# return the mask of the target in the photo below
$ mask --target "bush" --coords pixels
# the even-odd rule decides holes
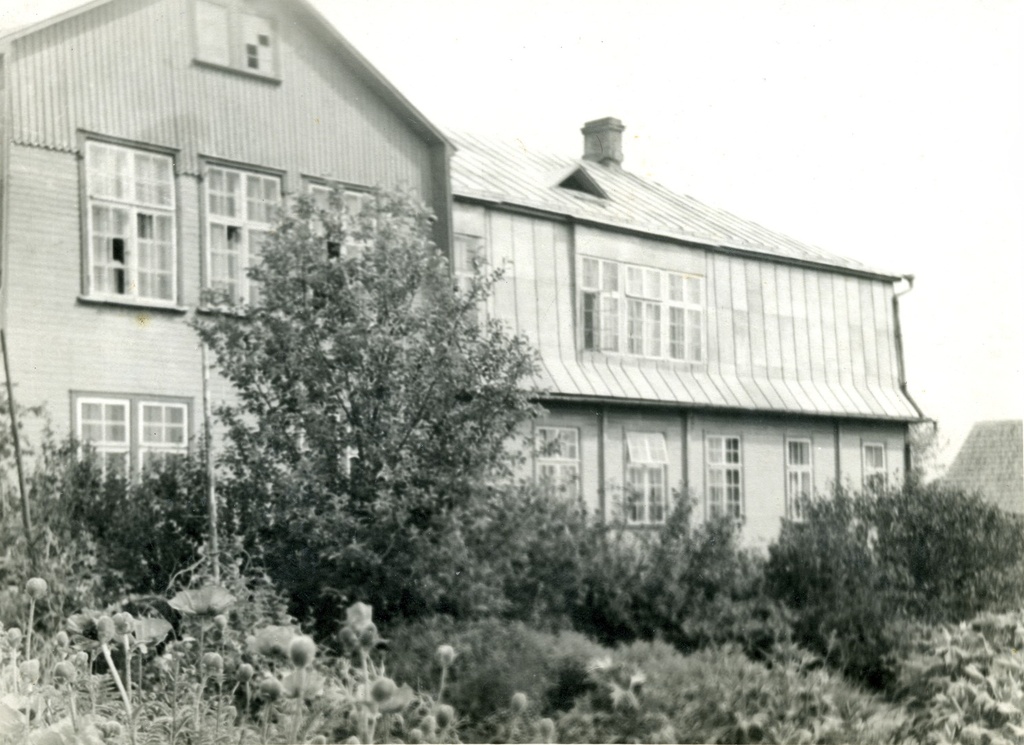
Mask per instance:
[[[558,719],[558,733],[563,742],[667,742],[728,743],[777,742],[890,742],[904,719],[899,710],[827,673],[817,658],[791,647],[774,657],[770,667],[750,660],[734,648],[705,650],[686,657],[662,642],[637,642],[613,652],[590,670],[595,687],[579,699],[573,709]]]
[[[897,694],[905,703],[911,715],[901,730],[904,737],[924,740],[964,743],[1012,743],[1024,740],[1024,703],[1021,696],[1021,675],[1020,648],[1024,646],[1024,613],[982,614],[966,624],[917,627],[909,653],[898,665]]]
[[[607,653],[606,649],[573,632],[550,633],[533,630],[521,623],[489,619],[461,623],[446,617],[435,617],[386,629],[392,646],[402,652],[387,659],[388,669],[396,678],[422,688],[437,680],[440,670],[435,653],[440,644],[450,644],[458,655],[448,675],[444,696],[465,718],[461,734],[471,742],[489,741],[497,734],[494,726],[516,692],[524,692],[535,714],[546,716],[571,708],[576,697],[588,687],[586,669],[590,661]]]
[[[854,495],[839,489],[831,499],[810,502],[805,524],[785,524],[778,542],[770,547],[766,575],[769,593],[792,610],[797,641],[822,654],[844,671],[878,689],[893,683],[895,662],[908,640],[908,621],[960,621],[984,609],[1001,610],[1016,606],[1024,596],[1024,534],[1019,520],[972,496],[939,487],[911,486],[881,495]]]

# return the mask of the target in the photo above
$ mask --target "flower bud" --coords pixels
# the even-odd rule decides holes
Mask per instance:
[[[395,682],[390,678],[378,678],[371,687],[371,696],[373,700],[379,704],[387,702],[393,696],[397,689]]]
[[[436,733],[438,721],[433,715],[429,715],[424,716],[420,722],[422,729],[426,732],[428,736],[433,737]]]
[[[218,629],[223,632],[227,628],[228,624],[228,617],[224,614],[217,614],[213,620]]]
[[[45,596],[48,590],[48,586],[46,581],[39,577],[32,577],[26,584],[26,593],[34,600],[38,600]]]
[[[307,667],[313,660],[316,653],[316,645],[314,641],[311,637],[304,635],[299,635],[292,639],[289,645],[288,652],[291,663],[296,667]]]
[[[56,664],[53,671],[53,678],[58,683],[73,683],[77,676],[77,670],[71,662],[65,660]]]
[[[368,623],[359,633],[359,645],[365,648],[370,648],[374,647],[379,639],[378,632],[376,625],[372,623]]]
[[[422,742],[426,739],[423,730],[417,728],[413,728],[408,733],[410,742],[418,743]]]
[[[243,663],[237,668],[236,674],[239,682],[245,683],[252,679],[255,671],[252,665],[247,663]]]
[[[13,627],[7,630],[7,639],[9,643],[13,646],[17,646],[19,644],[22,637],[22,631],[17,627]]]
[[[511,699],[511,708],[515,714],[521,714],[527,709],[528,700],[526,694],[520,691],[514,694]]]
[[[118,636],[124,636],[132,633],[134,629],[134,619],[130,613],[124,612],[120,612],[113,615],[113,620],[115,631]]]
[[[222,656],[216,652],[206,652],[202,658],[202,667],[208,672],[214,675],[220,675],[223,671],[224,662]]]
[[[67,648],[70,644],[70,640],[69,636],[66,631],[62,630],[55,635],[55,640],[58,646],[62,648]]]
[[[449,726],[455,718],[455,712],[453,707],[448,704],[440,704],[436,710],[436,714],[437,724],[443,729]]]
[[[271,702],[275,701],[281,697],[283,690],[281,683],[276,678],[268,677],[261,682],[258,691],[260,698],[264,699]]]
[[[445,644],[438,646],[436,653],[436,657],[438,661],[443,668],[447,668],[452,665],[456,656],[456,652],[452,646]]]
[[[84,668],[89,664],[89,654],[84,651],[78,651],[73,658],[74,663],[78,666]]]
[[[40,664],[38,660],[34,659],[23,661],[19,666],[19,671],[23,679],[29,683],[33,684],[38,682],[40,677]]]
[[[358,646],[359,640],[355,631],[350,626],[345,626],[339,633],[339,639],[344,650],[353,650]]]
[[[99,618],[96,622],[96,628],[99,642],[103,644],[107,643],[114,638],[116,630],[113,620],[110,616],[104,615]]]
[[[554,721],[550,718],[543,718],[537,723],[537,727],[541,742],[546,743],[552,743],[555,739],[555,732],[556,730]]]
[[[123,733],[123,726],[118,722],[111,719],[106,721],[96,721],[96,727],[106,740],[116,740],[120,738]]]

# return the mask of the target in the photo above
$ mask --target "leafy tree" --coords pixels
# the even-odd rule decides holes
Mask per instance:
[[[473,607],[485,601],[487,583],[484,568],[476,567],[466,534],[487,508],[476,496],[480,486],[511,475],[517,455],[507,446],[522,424],[537,413],[527,381],[535,366],[535,354],[522,337],[511,336],[497,320],[480,321],[478,310],[501,273],[478,272],[466,291],[455,291],[447,259],[429,240],[431,217],[425,208],[404,194],[376,192],[371,206],[351,213],[336,192],[325,208],[301,198],[264,242],[261,263],[248,271],[259,290],[258,302],[195,323],[201,339],[215,352],[221,372],[237,390],[237,403],[218,410],[228,433],[229,511],[296,603],[296,610],[322,614],[337,601],[364,600],[382,611],[408,614]]]

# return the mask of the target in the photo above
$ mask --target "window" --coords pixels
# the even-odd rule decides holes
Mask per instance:
[[[139,300],[157,304],[174,304],[177,294],[177,266],[175,228],[175,202],[172,159],[168,156],[90,140],[85,146],[86,212],[88,241],[86,294],[95,297]]]
[[[871,492],[878,492],[885,489],[887,481],[886,452],[885,445],[880,443],[864,443],[862,448],[863,468],[863,485],[865,490]]]
[[[707,488],[708,514],[712,518],[727,516],[739,520],[743,518],[744,512],[742,481],[742,464],[741,441],[739,437],[714,435],[709,435],[706,440]]]
[[[344,210],[343,230],[358,230],[358,224],[353,224],[352,219],[358,216],[374,200],[374,194],[345,188],[341,193],[341,204]],[[355,255],[369,247],[370,239],[347,234],[344,241],[327,240],[327,247],[328,258],[334,259],[344,255]],[[332,210],[331,198],[336,188],[320,184],[310,184],[309,188],[310,194],[316,207],[322,210]]]
[[[648,433],[626,432],[627,453],[626,476],[626,521],[631,524],[660,524],[665,522],[667,509],[667,451],[664,433]]]
[[[247,276],[246,269],[257,263],[262,244],[271,228],[281,201],[280,179],[274,176],[247,172],[211,165],[206,171],[207,223],[206,237],[208,281],[210,288],[220,293],[232,303],[247,302],[253,303],[258,299],[256,290]]]
[[[484,242],[482,237],[458,233],[454,235],[453,271],[455,276],[456,288],[463,293],[468,293],[473,279],[476,273],[476,263],[484,260]]]
[[[619,348],[620,299],[619,286],[619,267],[618,263],[588,258],[584,258],[582,264],[581,299],[582,303],[583,341],[584,349],[616,352]]]
[[[575,428],[553,427],[537,427],[535,442],[537,457],[537,470],[536,474],[538,482],[554,485],[566,491],[573,497],[579,496],[579,486],[580,461],[579,452],[579,431]]]
[[[786,517],[793,521],[800,522],[804,520],[804,506],[813,494],[813,486],[811,444],[810,439],[790,439],[785,442],[786,454]]]
[[[584,257],[581,268],[581,299],[582,341],[584,350],[618,352],[620,337],[624,339],[624,352],[630,355],[652,358],[666,358],[692,362],[702,361],[704,349],[703,277],[670,272]],[[620,283],[623,273],[625,281],[620,293]],[[623,302],[625,313],[619,312]]]
[[[226,67],[231,67],[262,75],[271,76],[276,74],[276,61],[275,34],[272,22],[264,17],[244,12],[239,9],[237,2],[215,2],[211,0],[197,0],[195,7],[196,29],[196,58],[204,62]]]
[[[186,455],[188,451],[189,423],[189,404],[183,400],[154,400],[131,396],[105,396],[75,395],[74,402],[77,438],[95,450],[105,476],[115,474],[126,478],[133,469],[140,471],[150,468],[161,468],[173,459]]]
[[[139,438],[140,468],[144,470],[149,468],[162,467],[172,460],[187,454],[188,437],[187,430],[187,406],[178,403],[139,402]]]

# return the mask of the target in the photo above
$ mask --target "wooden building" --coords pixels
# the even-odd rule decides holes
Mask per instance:
[[[281,203],[320,186],[343,185],[351,201],[375,186],[410,188],[435,209],[438,243],[450,243],[449,142],[305,0],[94,0],[55,17],[0,35],[0,261],[3,317],[17,402],[26,405],[45,404],[56,431],[71,431],[94,444],[108,466],[124,472],[189,448],[190,438],[200,432],[204,372],[198,338],[185,320],[204,311],[200,292],[216,287],[244,300],[250,293],[245,272]],[[213,401],[229,396],[224,381],[212,378]]]
[[[904,278],[834,256],[668,190],[622,169],[622,124],[613,118],[586,124],[582,159],[532,152],[519,143],[495,142],[468,135],[452,135],[457,149],[452,161],[456,271],[467,271],[475,255],[507,270],[486,311],[529,338],[539,350],[547,419],[534,424],[533,476],[559,482],[606,515],[618,508],[638,527],[664,522],[672,491],[680,488],[697,500],[697,516],[731,515],[741,522],[747,543],[764,543],[776,535],[782,519],[800,519],[801,494],[825,493],[837,482],[857,488],[898,481],[906,470],[908,423],[922,418],[904,385],[896,290]]]
[[[972,493],[976,493],[1005,511],[1024,515],[1024,422],[1020,420],[1001,420],[975,423],[948,470],[941,480],[943,484]]]

